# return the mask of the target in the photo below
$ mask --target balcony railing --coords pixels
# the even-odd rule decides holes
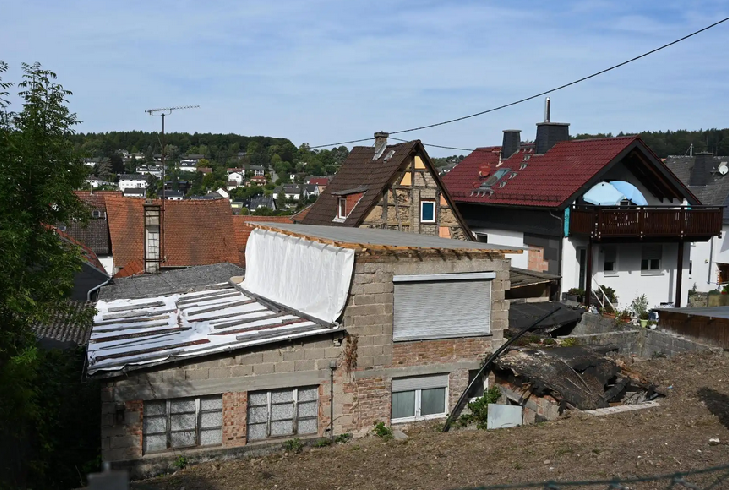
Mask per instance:
[[[722,229],[723,208],[714,206],[669,207],[657,206],[605,207],[595,206],[577,206],[570,211],[570,235],[587,235],[596,240],[616,238],[632,238],[636,239],[653,238],[678,239],[706,239],[720,234]]]

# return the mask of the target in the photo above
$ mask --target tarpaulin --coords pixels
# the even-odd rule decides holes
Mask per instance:
[[[245,250],[246,268],[245,278],[242,287],[248,291],[328,323],[333,323],[339,318],[345,306],[353,273],[354,261],[354,250],[324,244],[271,231],[256,229],[251,232]]]

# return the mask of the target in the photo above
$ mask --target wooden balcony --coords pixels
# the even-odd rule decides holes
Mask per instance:
[[[589,236],[596,241],[616,239],[629,240],[665,240],[698,241],[707,240],[711,237],[720,235],[722,228],[723,208],[714,206],[669,207],[661,206],[602,207],[598,206],[578,206],[570,210],[569,231],[571,235]]]

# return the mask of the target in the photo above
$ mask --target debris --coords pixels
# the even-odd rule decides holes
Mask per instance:
[[[710,438],[709,440],[709,444],[712,445],[717,445],[720,443],[720,439],[718,438]]]
[[[548,460],[544,460],[544,465],[548,465],[552,462],[551,461],[547,459]]]
[[[395,440],[404,440],[408,439],[408,437],[405,433],[400,430],[393,430],[392,435]]]

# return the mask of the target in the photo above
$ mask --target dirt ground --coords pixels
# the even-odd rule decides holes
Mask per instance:
[[[598,417],[572,412],[555,421],[529,426],[491,431],[465,430],[441,433],[430,427],[409,430],[407,440],[386,442],[374,436],[320,449],[306,449],[300,454],[279,454],[264,458],[197,465],[167,476],[136,483],[134,490],[263,489],[446,489],[541,481],[596,480],[666,474],[729,464],[729,358],[708,354],[691,354],[672,358],[634,362],[631,368],[668,390],[659,407]],[[722,474],[715,472],[686,479],[704,489]],[[628,485],[635,489],[668,487],[671,481],[665,480],[659,483],[642,483]],[[729,488],[729,478],[713,488]],[[719,438],[719,444],[709,442],[710,438]]]

